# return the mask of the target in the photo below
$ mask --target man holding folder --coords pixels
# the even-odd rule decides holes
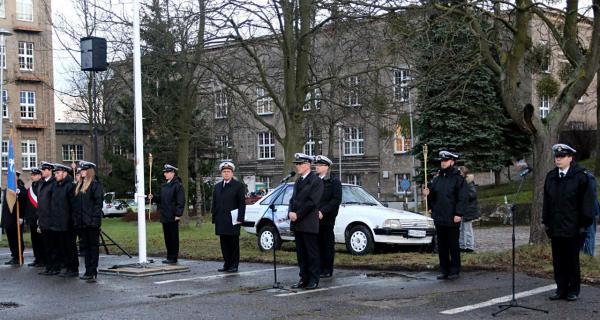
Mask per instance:
[[[233,174],[235,167],[232,162],[227,161],[220,164],[219,167],[223,181],[216,184],[213,195],[212,214],[212,221],[215,226],[215,234],[220,236],[221,249],[224,260],[224,266],[217,271],[224,272],[238,272],[239,258],[239,242],[240,228],[245,216],[245,188],[243,184],[233,178]]]

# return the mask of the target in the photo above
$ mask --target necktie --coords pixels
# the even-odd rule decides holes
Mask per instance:
[[[560,178],[564,178],[565,174],[564,172],[560,172],[559,174]]]

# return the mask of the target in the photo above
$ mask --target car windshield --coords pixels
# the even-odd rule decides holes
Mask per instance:
[[[269,194],[260,200],[260,204],[265,205],[266,205],[270,204],[273,200],[273,196],[276,195],[280,194],[279,190],[284,187],[285,187],[285,185],[283,186],[279,186],[276,188]]]
[[[371,195],[359,186],[348,186],[344,185],[342,189],[342,204],[357,204],[364,205],[381,206],[381,204]]]

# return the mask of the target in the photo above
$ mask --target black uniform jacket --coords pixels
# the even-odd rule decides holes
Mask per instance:
[[[44,179],[40,180],[38,187],[38,212],[37,210],[38,218],[38,224],[41,229],[49,229],[51,224],[52,219],[51,214],[51,202],[52,198],[53,186],[56,181],[54,177],[52,177],[47,181]]]
[[[323,217],[320,221],[320,225],[330,225],[330,226],[335,224],[335,220],[339,210],[339,207],[342,201],[342,185],[338,178],[330,176],[331,177],[322,179],[323,181],[323,191],[319,205],[319,209],[323,215]]]
[[[577,163],[573,162],[564,178],[559,178],[559,173],[558,168],[551,170],[547,175],[545,181],[544,190],[543,211],[542,222],[546,228],[547,234],[551,237],[574,237],[579,235],[580,229],[589,226],[592,222],[594,211],[594,190],[591,189],[588,178],[585,172],[584,168],[580,167]]]
[[[73,203],[73,221],[75,228],[97,227],[101,227],[103,200],[103,189],[101,183],[95,178],[91,183],[86,192],[80,190],[78,194],[74,196]]]
[[[159,193],[158,206],[160,213],[160,223],[166,223],[175,222],[175,217],[181,217],[183,214],[185,206],[185,195],[182,183],[180,178],[176,176],[169,182],[162,185]]]
[[[70,176],[66,176],[63,180],[55,182],[52,186],[52,197],[50,203],[49,225],[45,228],[55,231],[67,231],[73,226],[72,213],[72,205],[74,194],[74,189],[73,178]]]
[[[238,217],[236,221],[243,222],[245,217],[245,188],[243,184],[235,179],[231,179],[225,186],[223,181],[216,184],[213,194],[212,215],[212,220],[215,225],[215,234],[220,235],[240,235],[240,224],[233,226],[231,218],[231,211],[237,209],[238,209]]]
[[[20,219],[24,219],[24,212],[23,208],[25,204],[26,196],[26,189],[21,186],[18,187],[19,193],[17,196],[17,201],[14,206],[12,213],[9,211],[8,204],[6,200],[6,190],[2,190],[3,197],[2,204],[3,208],[2,211],[2,215],[1,228],[17,228],[17,203],[20,205],[19,211],[19,215]]]
[[[476,186],[474,182],[466,182],[468,191],[467,204],[464,214],[463,219],[468,222],[476,219],[480,217],[480,212],[478,207],[477,196]]]
[[[26,196],[26,200],[24,201],[24,205],[25,217],[29,224],[37,224],[38,215],[37,208],[32,201],[36,201],[30,198],[30,193],[32,193],[34,198],[37,197],[39,191],[38,190],[39,184],[41,183],[41,179],[40,181],[32,182],[30,186],[27,190]]]
[[[289,212],[296,212],[297,216],[297,220],[290,225],[291,230],[296,231],[312,233],[319,233],[319,221],[318,214],[320,201],[323,191],[323,182],[312,170],[304,179],[298,178],[295,184],[289,207]]]
[[[453,167],[449,167],[440,171],[438,176],[431,181],[428,186],[430,192],[427,198],[432,211],[432,216],[435,224],[443,226],[460,226],[460,223],[454,223],[454,216],[463,216],[467,205],[467,199],[468,195],[467,184],[464,179],[460,174],[458,170]]]

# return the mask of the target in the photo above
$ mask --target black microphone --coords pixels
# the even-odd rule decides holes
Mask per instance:
[[[283,178],[280,183],[282,183],[286,182],[292,177],[296,175],[296,172],[294,171],[290,171],[288,175]]]
[[[530,167],[526,167],[524,170],[519,173],[520,178],[521,177],[525,177],[526,176],[534,170]]]

